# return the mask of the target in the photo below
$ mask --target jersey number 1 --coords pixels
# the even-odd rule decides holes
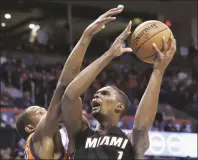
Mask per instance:
[[[117,160],[121,160],[123,155],[123,151],[118,151],[118,156]]]

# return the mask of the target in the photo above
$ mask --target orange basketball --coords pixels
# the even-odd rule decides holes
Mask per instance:
[[[170,39],[172,35],[172,31],[170,30],[168,26],[163,23],[159,21],[153,20],[151,20],[149,21],[144,22],[137,27],[133,33],[131,39],[131,46],[136,56],[141,60],[147,63],[148,63],[152,64],[157,57],[158,55],[154,50],[152,46],[153,43],[156,43],[157,47],[162,51],[163,51],[163,44],[162,37],[164,36],[169,47],[170,43]]]

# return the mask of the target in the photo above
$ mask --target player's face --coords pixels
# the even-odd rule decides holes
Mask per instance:
[[[37,126],[40,121],[46,113],[47,112],[44,108],[37,106],[32,106],[30,107],[26,110],[28,113],[30,117],[31,121],[32,121],[34,126]]]
[[[100,116],[112,116],[115,112],[116,107],[118,103],[117,100],[117,94],[116,90],[115,90],[111,87],[104,87],[97,91],[93,98],[92,103],[92,115],[96,118],[100,118]]]

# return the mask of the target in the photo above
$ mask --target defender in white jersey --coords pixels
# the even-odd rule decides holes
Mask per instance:
[[[67,152],[69,141],[67,131],[65,127],[62,127],[59,131],[61,136],[61,140],[64,148]]]

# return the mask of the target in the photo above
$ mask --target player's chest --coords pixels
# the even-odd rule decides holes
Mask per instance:
[[[107,135],[103,135],[105,136],[99,136],[95,137],[97,136],[87,137],[85,140],[85,141],[84,145],[85,149],[94,148],[99,148],[103,147],[108,148],[125,149],[129,142],[129,140],[128,139],[124,137],[113,136]]]
[[[123,137],[114,136],[104,135],[106,136],[94,137],[96,136],[88,137],[84,140],[84,144],[80,146],[77,150],[75,158],[77,159],[80,157],[82,157],[86,159],[100,159],[104,160],[113,159],[125,159],[126,155],[128,155],[127,150],[128,152],[129,141],[127,138]]]

